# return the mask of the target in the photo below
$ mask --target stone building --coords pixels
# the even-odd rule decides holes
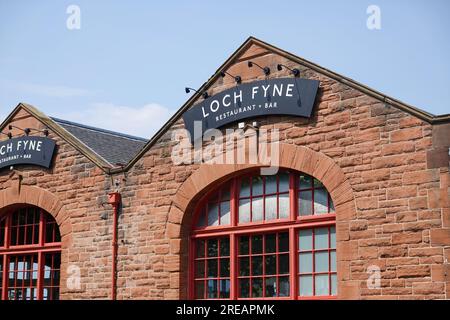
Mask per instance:
[[[390,97],[290,53],[251,37],[241,45],[151,139],[147,140],[49,117],[30,105],[21,102],[0,125],[0,299],[260,299],[450,299],[450,226],[449,179],[450,115],[435,116]],[[200,139],[200,147],[211,150],[217,145],[233,150],[232,162],[220,161],[217,154],[200,162],[192,151],[199,145],[195,137],[180,138],[184,128],[191,129],[194,118],[213,131],[214,139]],[[278,171],[271,175],[263,174],[261,167],[268,167],[262,155],[276,149]],[[229,136],[244,131],[244,162],[237,160],[237,150]],[[251,161],[250,142],[258,141],[272,142],[257,148],[256,161]],[[192,155],[177,163],[173,155],[183,153]]]

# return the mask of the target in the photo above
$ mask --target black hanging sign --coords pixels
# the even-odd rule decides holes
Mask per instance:
[[[247,118],[271,115],[290,115],[310,118],[319,85],[319,80],[312,80],[293,77],[295,78],[282,78],[262,80],[244,84],[228,89],[206,99],[185,112],[183,116],[186,128],[191,133],[191,140],[194,140],[194,121],[202,121],[202,131],[213,128],[218,128],[227,124]]]
[[[34,165],[49,168],[51,163],[55,147],[55,141],[49,138],[33,136],[25,136],[6,140],[0,142],[0,168],[8,167],[13,165],[24,164]]]

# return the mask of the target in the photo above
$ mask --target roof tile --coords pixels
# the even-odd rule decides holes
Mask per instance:
[[[143,147],[147,141],[146,139],[94,127],[76,123],[73,122],[52,117],[50,118],[65,129],[113,166],[122,165],[126,165]]]

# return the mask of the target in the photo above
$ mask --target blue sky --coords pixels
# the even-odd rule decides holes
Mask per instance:
[[[358,81],[395,98],[435,114],[450,114],[450,16],[450,2],[445,0],[423,1],[419,0],[291,1],[274,0],[244,1],[110,1],[94,0],[49,1],[0,0],[0,118],[2,119],[21,101],[34,105],[49,115],[145,137],[150,137],[188,98],[184,91],[185,86],[198,87],[210,77],[213,73],[248,36],[254,36]],[[71,31],[66,27],[67,7],[72,4],[78,5],[81,11],[81,29]],[[370,30],[365,26],[368,16],[366,12],[368,5],[377,5],[381,11],[381,30]]]

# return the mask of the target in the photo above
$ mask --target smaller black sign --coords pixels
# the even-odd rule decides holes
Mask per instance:
[[[203,132],[208,129],[221,127],[227,124],[251,117],[271,115],[289,115],[305,117],[310,117],[314,104],[320,81],[300,78],[277,78],[275,79],[268,79],[240,85],[230,89],[221,92],[209,98],[194,106],[183,114],[186,129],[190,132],[192,141],[200,137],[194,137],[194,121],[201,121]]]
[[[0,142],[0,169],[6,167],[19,164],[27,164],[41,166],[49,169],[55,148],[55,141],[49,138],[32,136],[25,136],[6,140]]]

